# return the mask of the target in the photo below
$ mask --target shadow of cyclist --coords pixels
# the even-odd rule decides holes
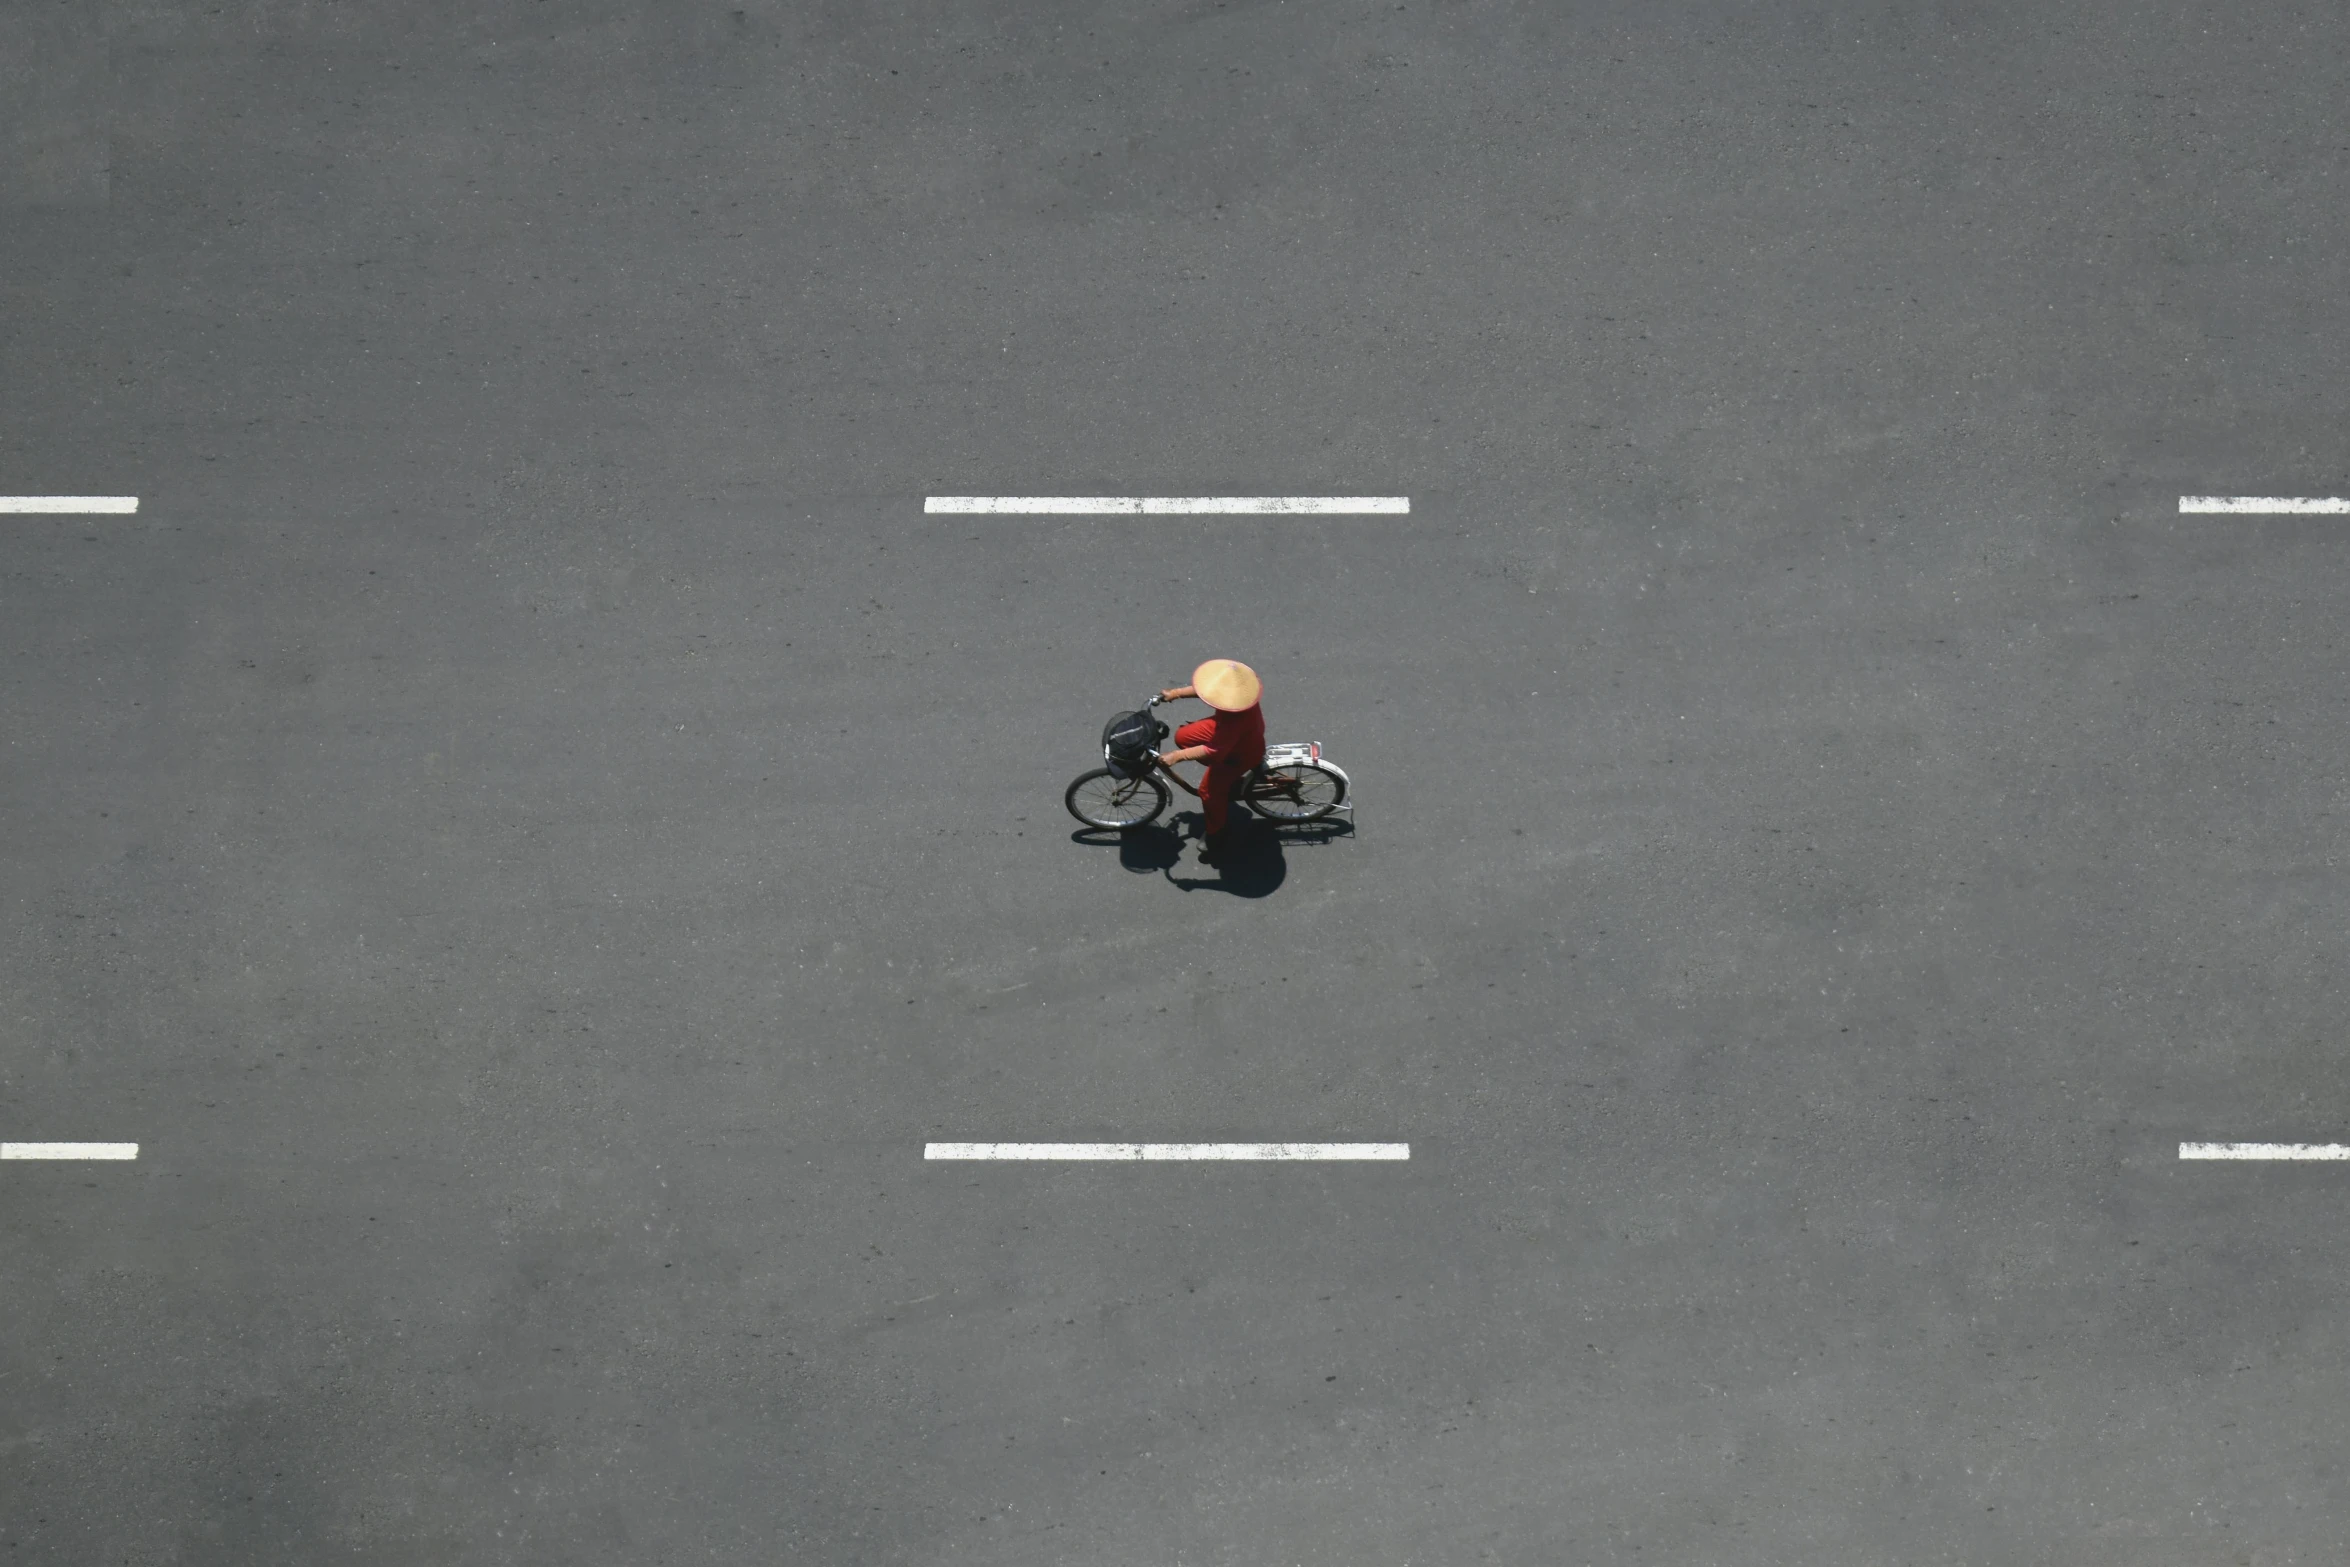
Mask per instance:
[[[1249,898],[1267,897],[1286,881],[1286,849],[1325,846],[1354,837],[1352,820],[1333,818],[1306,823],[1278,824],[1236,813],[1226,846],[1215,864],[1201,866],[1215,875],[1177,875],[1187,836],[1195,834],[1201,820],[1197,812],[1184,812],[1165,825],[1154,824],[1122,832],[1083,828],[1071,834],[1071,842],[1097,847],[1117,846],[1121,867],[1134,874],[1159,874],[1182,891],[1211,890]]]
[[[1167,826],[1154,824],[1122,830],[1082,828],[1071,834],[1071,842],[1091,847],[1117,847],[1122,868],[1136,874],[1154,874],[1169,870],[1181,859],[1183,835]]]
[[[1279,888],[1286,879],[1286,860],[1279,834],[1266,822],[1240,816],[1236,811],[1224,838],[1213,866],[1215,878],[1178,876],[1170,865],[1166,879],[1183,890],[1215,890],[1246,898],[1262,898]]]
[[[1082,829],[1070,835],[1073,842],[1094,846],[1117,845],[1121,867],[1135,874],[1161,874],[1173,885],[1184,890],[1213,890],[1253,899],[1267,896],[1286,880],[1286,864],[1278,834],[1265,822],[1236,819],[1215,865],[1213,876],[1175,875],[1182,860],[1186,835],[1182,827],[1198,825],[1197,813],[1182,813],[1171,826],[1155,824],[1118,832]]]

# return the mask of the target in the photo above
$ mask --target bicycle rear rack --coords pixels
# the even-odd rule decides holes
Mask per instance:
[[[1310,763],[1336,774],[1346,785],[1347,797],[1332,808],[1332,814],[1352,814],[1352,780],[1338,764],[1324,759],[1318,741],[1272,743],[1267,746],[1262,766],[1271,769],[1293,764]]]

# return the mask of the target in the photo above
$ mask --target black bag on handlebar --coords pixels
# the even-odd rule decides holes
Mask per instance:
[[[1147,709],[1118,714],[1105,726],[1102,739],[1108,761],[1113,769],[1121,772],[1146,770],[1156,752],[1157,743],[1169,733],[1168,727],[1151,716]]]

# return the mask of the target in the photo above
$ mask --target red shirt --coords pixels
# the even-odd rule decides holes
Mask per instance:
[[[1240,712],[1215,712],[1208,718],[1184,725],[1175,738],[1185,747],[1205,745],[1210,753],[1203,761],[1210,767],[1240,769],[1253,767],[1262,762],[1265,754],[1265,733],[1261,704]]]

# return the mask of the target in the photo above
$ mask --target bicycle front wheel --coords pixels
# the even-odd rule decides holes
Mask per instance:
[[[1317,820],[1332,813],[1345,800],[1346,782],[1337,774],[1313,763],[1297,763],[1264,770],[1255,775],[1245,793],[1246,803],[1258,814],[1274,821],[1301,822]]]
[[[1125,779],[1105,767],[1085,773],[1072,782],[1065,794],[1065,806],[1077,820],[1096,829],[1120,831],[1148,824],[1164,810],[1170,798],[1163,783],[1152,773]]]

